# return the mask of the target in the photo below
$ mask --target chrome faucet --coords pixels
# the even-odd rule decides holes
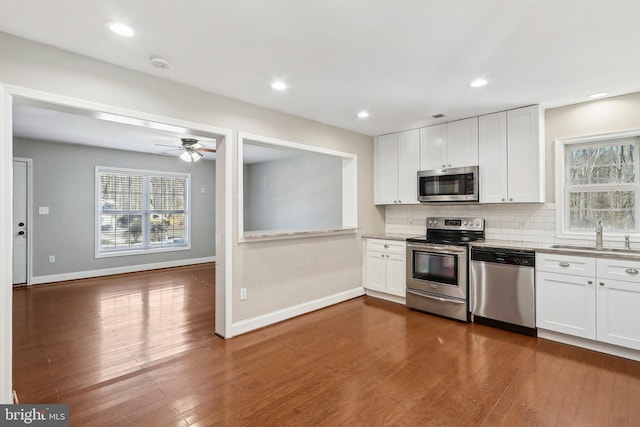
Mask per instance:
[[[630,237],[629,235],[625,235],[624,237],[625,241],[625,249],[631,250],[630,249]]]
[[[602,222],[598,220],[598,223],[596,227],[596,244],[595,242],[596,249],[603,249],[603,229]]]

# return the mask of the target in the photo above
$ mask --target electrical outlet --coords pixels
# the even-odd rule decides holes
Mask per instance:
[[[201,193],[206,193],[206,191],[205,187],[201,187]]]
[[[38,212],[41,215],[48,215],[49,213],[49,207],[47,206],[40,206]]]
[[[519,228],[522,230],[526,229],[526,222],[524,221],[520,221],[519,224]]]
[[[49,263],[55,263],[55,257],[54,255],[50,255],[49,258]]]
[[[247,298],[247,289],[245,288],[241,288],[240,291],[240,299],[242,300],[246,300]]]

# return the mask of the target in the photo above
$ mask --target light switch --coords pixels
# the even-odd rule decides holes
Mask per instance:
[[[37,212],[41,215],[48,215],[49,213],[49,207],[47,206],[40,206],[39,208],[39,212]]]

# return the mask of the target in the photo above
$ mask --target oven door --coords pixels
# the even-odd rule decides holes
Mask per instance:
[[[407,243],[407,288],[442,296],[466,300],[468,295],[467,276],[468,261],[467,256],[467,248],[463,246],[450,246]]]

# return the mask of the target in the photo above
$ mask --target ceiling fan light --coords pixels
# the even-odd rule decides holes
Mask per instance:
[[[195,162],[201,159],[203,156],[204,155],[197,151],[195,151],[191,153],[192,161]]]
[[[187,151],[184,151],[180,156],[181,159],[186,162],[191,162],[193,161],[191,155],[192,154]]]

